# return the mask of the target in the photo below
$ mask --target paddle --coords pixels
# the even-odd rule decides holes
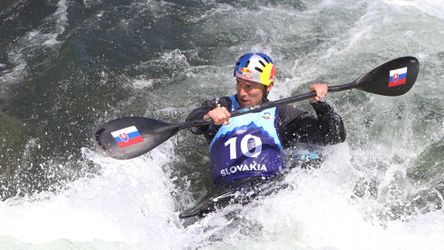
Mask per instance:
[[[197,126],[208,125],[212,121],[204,120],[197,120],[176,124],[150,118],[140,117],[127,117],[110,121],[98,127],[94,132],[93,139],[96,145],[111,157],[118,159],[130,159],[146,153],[162,143],[183,129]],[[351,89],[358,89],[370,93],[387,96],[398,96],[402,95],[410,90],[416,80],[419,69],[419,63],[417,59],[413,57],[402,57],[388,62],[374,69],[368,73],[351,82],[341,85],[328,87],[328,92],[336,92]],[[231,117],[253,112],[259,112],[266,109],[280,105],[304,100],[315,96],[316,92],[312,92],[303,94],[257,105],[240,109],[231,113]]]

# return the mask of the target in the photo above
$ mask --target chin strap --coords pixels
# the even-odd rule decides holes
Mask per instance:
[[[268,101],[268,98],[267,100],[269,93],[269,91],[267,91],[267,86],[263,85],[264,87],[264,95],[262,100],[264,101]]]

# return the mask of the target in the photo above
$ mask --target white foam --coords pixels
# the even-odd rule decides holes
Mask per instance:
[[[49,194],[41,194],[28,200],[18,199],[0,203],[0,235],[11,237],[20,241],[35,244],[46,243],[62,239],[72,242],[85,242],[97,240],[104,242],[121,242],[131,246],[141,246],[149,244],[177,247],[181,239],[180,235],[173,240],[169,236],[178,234],[180,227],[176,227],[177,214],[175,210],[175,204],[170,194],[172,187],[169,179],[166,174],[162,171],[161,166],[169,161],[169,153],[171,149],[171,143],[166,143],[145,156],[125,161],[113,160],[84,148],[84,156],[100,165],[102,175],[81,179],[69,185],[68,189],[55,195]]]
[[[137,79],[133,81],[133,85],[135,89],[139,89],[148,88],[152,86],[153,86],[154,82],[155,81],[151,79],[145,80],[141,79]]]
[[[50,49],[59,44],[58,36],[64,32],[68,24],[67,11],[68,7],[65,0],[60,0],[57,4],[57,11],[45,19],[44,23],[49,26],[53,25],[51,32],[46,33],[41,31],[41,28],[28,32],[15,43],[11,47],[8,52],[8,59],[12,65],[16,65],[11,69],[0,76],[0,82],[3,83],[12,84],[22,80],[28,75],[28,59],[33,56],[31,52],[36,50],[43,49],[42,46]]]
[[[23,79],[23,75],[26,70],[27,66],[26,62],[23,58],[21,54],[11,54],[9,55],[9,59],[11,63],[15,64],[15,66],[13,69],[2,71],[2,75],[0,75],[0,83],[4,84],[8,84],[13,83],[19,80],[19,79]]]
[[[287,180],[295,188],[283,190],[278,194],[248,205],[240,213],[240,217],[257,224],[256,228],[260,228],[259,235],[251,237],[247,234],[234,230],[225,232],[224,240],[214,244],[208,249],[219,249],[234,246],[241,249],[274,249],[278,248],[289,249],[309,248],[320,249],[442,249],[442,238],[444,234],[443,213],[439,211],[413,217],[407,221],[396,220],[383,222],[376,218],[373,213],[378,209],[377,204],[368,202],[364,199],[352,199],[352,186],[358,178],[349,162],[352,152],[344,145],[338,145],[320,169],[316,170],[308,170],[296,169],[287,176]],[[254,230],[254,226],[250,229]]]
[[[0,203],[0,234],[33,244],[63,239],[73,242],[98,240],[124,243],[123,248],[149,249],[153,247],[163,249],[180,249],[201,246],[206,249],[225,249],[229,248],[252,249],[442,249],[442,238],[444,234],[443,210],[409,216],[403,220],[379,218],[380,214],[385,211],[391,185],[400,177],[404,189],[400,189],[400,198],[412,188],[405,181],[409,159],[414,158],[425,144],[418,146],[410,142],[415,130],[411,122],[417,116],[407,110],[404,115],[395,117],[382,111],[408,104],[413,99],[406,99],[405,103],[387,99],[367,97],[360,108],[353,106],[353,102],[345,98],[338,108],[344,109],[346,126],[355,138],[348,138],[350,142],[329,148],[327,159],[319,170],[294,169],[285,180],[294,187],[261,200],[256,201],[244,207],[232,206],[211,215],[187,229],[182,229],[177,220],[174,201],[170,194],[175,188],[160,167],[175,158],[171,141],[164,144],[147,155],[130,161],[115,161],[84,149],[85,157],[102,167],[100,175],[76,181],[59,194],[36,197],[32,200],[19,200]],[[325,42],[305,56],[287,55],[285,50],[297,44],[289,34],[306,38],[311,27],[320,24],[306,21],[328,13],[328,8],[348,8],[347,4],[321,0],[315,7],[309,5],[307,10],[296,12],[287,9],[279,11],[273,16],[276,7],[259,8],[260,14],[266,14],[266,26],[262,23],[255,34],[266,41],[248,41],[226,50],[233,52],[248,50],[261,50],[276,56],[275,61],[282,64],[283,83],[279,81],[272,95],[288,96],[291,91],[315,78],[328,76],[333,73],[335,67],[343,70],[344,78],[351,80],[358,76],[350,73],[354,70],[373,68],[373,62],[383,56],[395,57],[398,52],[393,52],[394,46],[382,38],[381,33],[394,37],[390,32],[399,28],[396,20],[388,19],[382,29],[372,25],[385,17],[384,12],[389,4],[380,6],[381,1],[375,3],[362,1],[367,8],[362,16],[350,28],[332,38],[327,37]],[[191,68],[199,70],[199,74],[189,76],[208,80],[200,84],[200,88],[212,95],[212,88],[227,86],[225,80],[233,78],[220,76],[224,70],[230,74],[232,65],[222,68],[218,65],[192,68],[182,50],[166,51],[157,61],[148,62],[170,64],[179,71],[189,72]],[[227,27],[228,31],[238,30],[238,20],[245,21],[249,28],[254,28],[254,21],[259,16],[256,10],[229,8],[225,5],[213,13],[230,14],[227,19],[220,18],[216,29],[211,22],[207,33]],[[438,26],[424,29],[414,26],[412,32],[424,32],[424,38],[416,37],[414,41],[425,39],[420,48],[406,46],[405,50],[430,54],[440,50],[440,39],[435,40],[427,38]],[[368,197],[354,198],[353,189],[360,179],[374,177],[379,180],[377,191],[383,195],[373,199]],[[231,211],[236,211],[245,221],[237,224],[223,216]],[[143,88],[152,86],[150,80],[134,80],[134,88]],[[400,126],[399,132],[395,127],[384,126],[384,118]],[[408,20],[417,19],[409,13],[400,11],[397,15],[405,15]],[[353,63],[362,56],[365,66]],[[161,112],[177,110],[167,107]],[[436,131],[442,136],[442,126]],[[363,135],[353,135],[358,129]],[[380,115],[371,116],[370,111]],[[293,13],[287,17],[282,13]],[[412,31],[406,36],[411,38]],[[190,89],[197,89],[194,84]]]
[[[432,16],[437,17],[441,19],[444,19],[444,5],[442,1],[440,0],[385,0],[386,4],[393,5],[403,7],[411,7],[415,8],[420,11]]]

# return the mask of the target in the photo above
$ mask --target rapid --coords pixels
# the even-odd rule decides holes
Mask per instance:
[[[5,0],[0,3],[0,249],[444,249],[444,88],[441,83],[444,78],[444,3],[437,0],[346,0],[342,1],[324,0],[244,0],[240,1],[216,0],[159,1],[149,0],[35,0]],[[111,159],[96,149],[91,139],[93,130],[97,125],[119,117],[142,116],[179,123],[206,99],[233,94],[234,84],[232,72],[236,58],[248,51],[261,51],[271,55],[277,67],[277,81],[269,99],[275,100],[307,92],[309,82],[322,81],[335,85],[347,83],[383,63],[400,56],[413,56],[419,59],[420,69],[416,84],[407,94],[397,97],[384,97],[355,90],[328,94],[327,100],[343,118],[347,132],[347,142],[324,148],[325,159],[319,168],[293,168],[283,180],[291,187],[269,196],[260,198],[245,206],[233,205],[220,210],[187,227],[183,226],[178,214],[212,190],[207,142],[185,130],[143,156],[124,161]],[[293,105],[313,112],[306,100]]]

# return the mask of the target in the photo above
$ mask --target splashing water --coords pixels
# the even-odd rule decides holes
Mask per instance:
[[[444,232],[444,174],[443,170],[444,130],[444,90],[440,81],[443,77],[444,5],[438,1],[397,0],[363,1],[270,1],[255,0],[239,1],[120,1],[116,2],[59,0],[35,6],[27,1],[19,1],[0,11],[0,47],[0,117],[1,121],[0,178],[0,249],[7,249],[364,249],[441,249]],[[278,81],[270,96],[274,99],[306,92],[311,81],[326,81],[334,85],[350,81],[388,60],[408,54],[417,57],[421,64],[419,78],[411,91],[402,97],[390,98],[354,91],[330,94],[327,99],[344,119],[348,135],[345,143],[325,148],[326,159],[319,169],[293,169],[284,179],[291,187],[267,197],[262,197],[245,206],[235,205],[224,208],[187,227],[182,226],[177,214],[212,189],[208,165],[208,151],[205,139],[183,132],[142,157],[126,161],[113,160],[100,154],[89,140],[93,127],[105,121],[129,115],[145,116],[178,122],[203,100],[233,93],[232,65],[237,57],[247,51],[262,51],[271,55],[278,67]],[[311,111],[307,102],[296,105]]]

